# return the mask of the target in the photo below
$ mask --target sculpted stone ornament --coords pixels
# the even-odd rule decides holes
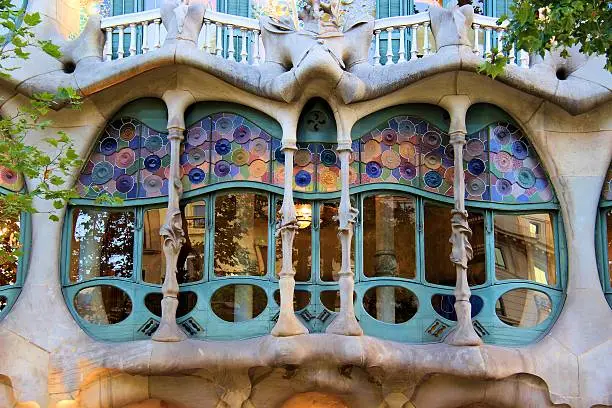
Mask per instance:
[[[168,200],[168,209],[166,214],[165,223],[160,229],[160,235],[164,237],[163,248],[166,264],[166,269],[162,288],[163,298],[161,302],[162,312],[160,325],[152,337],[153,340],[163,342],[173,342],[185,340],[186,336],[176,322],[176,313],[178,305],[178,298],[179,288],[177,278],[177,262],[180,251],[185,241],[184,232],[182,226],[182,218],[179,203],[183,190],[180,178],[180,165],[179,161],[180,145],[183,138],[183,129],[172,128],[168,137],[170,144],[170,184]]]
[[[456,1],[452,1],[447,8],[442,8],[435,1],[429,11],[432,31],[435,35],[436,42],[438,50],[448,46],[464,46],[471,47],[471,41],[468,34],[474,19],[474,8],[470,5],[466,5],[459,7]]]
[[[340,312],[326,329],[326,333],[330,333],[351,336],[359,336],[363,335],[363,331],[358,322],[355,315],[353,299],[354,287],[354,274],[351,263],[351,244],[354,231],[354,227],[357,221],[358,209],[351,207],[349,192],[349,161],[351,152],[351,148],[339,148],[339,153],[341,165],[341,177],[342,183],[341,200],[337,219],[339,223],[338,234],[341,244],[342,257],[341,260],[341,269],[339,273],[340,305]]]
[[[206,7],[200,2],[196,0],[165,0],[161,8],[162,21],[167,31],[166,41],[186,40],[196,44],[201,29]]]

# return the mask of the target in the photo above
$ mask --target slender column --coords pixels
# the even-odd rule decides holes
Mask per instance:
[[[148,34],[149,22],[144,22],[141,24],[143,32],[142,49],[143,54],[145,54],[149,51],[149,47],[148,42],[149,44]]]
[[[401,63],[406,61],[405,54],[405,36],[406,26],[401,26],[400,28],[399,26],[400,36],[400,41],[398,54],[399,58],[398,59],[398,63]]]
[[[308,330],[296,317],[293,304],[295,284],[295,271],[293,267],[293,242],[298,229],[296,213],[293,197],[293,160],[294,154],[297,149],[295,145],[284,145],[282,150],[285,158],[284,163],[284,187],[283,202],[281,210],[281,223],[276,232],[277,240],[280,236],[282,247],[282,263],[281,270],[279,274],[280,308],[279,318],[271,333],[274,336],[283,337],[304,334],[308,334]]]
[[[479,41],[480,29],[480,25],[478,24],[473,24],[474,34],[474,42],[473,50],[474,54],[479,55],[480,55],[480,46]]]
[[[204,26],[203,24],[204,35],[202,49],[206,52],[208,52],[209,30],[211,24],[210,20],[204,19]]]
[[[130,30],[130,46],[129,50],[130,52],[130,56],[132,56],[136,55],[137,51],[136,47],[137,41],[137,35],[136,24],[134,23],[129,24]]]
[[[503,45],[503,40],[504,30],[502,29],[497,29],[497,47],[498,51],[497,55],[502,55]]]
[[[341,244],[342,255],[341,264],[341,269],[339,273],[340,305],[340,311],[334,320],[326,329],[326,333],[354,336],[358,336],[363,335],[363,331],[356,319],[353,302],[354,280],[354,274],[351,263],[351,245],[354,229],[358,214],[358,210],[351,207],[349,191],[349,170],[351,150],[350,143],[345,145],[339,144],[338,149],[341,165],[341,177],[342,185],[340,205],[338,217],[339,224],[338,233]]]
[[[112,58],[112,34],[113,28],[111,27],[107,27],[106,30],[106,43],[104,49],[105,60],[109,62]]]
[[[215,51],[217,56],[222,56],[223,47],[222,44],[222,25],[221,23],[217,23],[215,24],[216,28],[216,42],[215,47],[216,47]]]
[[[508,57],[510,66],[511,65],[517,65],[516,61],[515,52],[516,54],[515,45],[513,44]]]
[[[240,28],[241,38],[241,58],[240,62],[246,65],[248,57],[247,46],[247,29],[243,27]]]
[[[528,69],[529,67],[529,55],[526,51],[522,50],[520,50],[519,53],[520,67]]]
[[[393,59],[393,53],[392,40],[392,36],[394,29],[394,27],[389,27],[386,29],[387,33],[387,40],[386,65],[392,65],[394,64]]]
[[[424,22],[424,56],[427,56],[431,54],[430,42],[429,37],[429,29],[430,23],[431,22],[428,21]]]
[[[154,19],[154,25],[155,41],[154,48],[159,49],[161,46],[161,27],[160,25],[161,21],[160,19],[156,19],[155,21]]]
[[[418,24],[415,24],[411,26],[411,59],[416,59],[418,56],[418,40],[417,36],[418,30]]]
[[[380,30],[375,30],[375,44],[374,61],[374,65],[381,65],[380,60]]]
[[[164,238],[163,250],[166,261],[166,270],[162,288],[163,298],[161,302],[162,312],[160,325],[152,337],[153,340],[163,342],[175,342],[183,340],[187,337],[176,323],[176,313],[178,305],[178,298],[179,288],[177,280],[177,261],[181,248],[185,241],[179,202],[182,195],[182,184],[180,178],[180,150],[184,129],[177,127],[169,128],[170,154],[170,167],[168,197],[168,209],[166,214],[165,223],[160,229],[160,235]]]
[[[457,316],[457,325],[444,341],[450,344],[460,346],[481,345],[482,341],[476,333],[471,322],[471,305],[469,301],[471,294],[467,279],[467,262],[473,258],[473,252],[469,240],[472,234],[468,224],[468,214],[465,208],[464,198],[465,194],[465,182],[463,168],[463,148],[466,142],[465,137],[466,131],[456,131],[450,134],[450,142],[453,146],[454,156],[454,197],[455,205],[451,213],[452,233],[450,239],[452,250],[450,257],[451,262],[456,265],[456,286],[454,292],[456,301],[454,305]]]
[[[232,25],[227,25],[226,28],[228,31],[229,36],[228,43],[228,52],[227,59],[230,60],[234,60],[234,55],[235,51],[234,46],[234,29]]]
[[[261,58],[260,51],[260,42],[259,31],[254,29],[253,34],[254,35],[253,40],[254,54],[253,65],[259,65],[260,63]]]
[[[119,31],[118,40],[118,49],[117,53],[118,59],[122,59],[124,56],[124,26],[120,25],[121,26],[118,26]]]
[[[486,27],[485,30],[485,57],[488,58],[491,56],[491,50],[492,38],[491,36],[492,30],[490,27]]]

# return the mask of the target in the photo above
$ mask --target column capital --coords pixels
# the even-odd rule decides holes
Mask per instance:
[[[168,136],[168,140],[178,140],[179,142],[183,141],[184,137],[184,133],[185,129],[181,127],[172,127],[168,128],[169,135]]]
[[[466,142],[466,132],[459,130],[454,132],[450,133],[450,143],[453,145],[457,144],[464,145]]]

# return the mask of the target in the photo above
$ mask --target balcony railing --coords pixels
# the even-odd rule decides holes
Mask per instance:
[[[415,58],[424,58],[437,52],[434,36],[431,31],[429,13],[424,13],[380,19],[375,21],[370,58],[370,62],[374,65],[400,64]],[[257,65],[265,59],[265,52],[260,36],[259,22],[253,19],[207,10],[204,19],[198,42],[199,48],[204,52],[242,63]],[[161,22],[160,9],[111,17],[103,19],[101,27],[106,33],[106,42],[104,50],[105,60],[120,59],[139,54],[144,54],[161,46],[167,34]],[[501,50],[506,30],[505,25],[497,25],[497,18],[476,15],[470,33],[474,54],[488,57],[494,49]],[[509,64],[529,68],[529,54],[523,51],[517,52],[511,51],[509,55]]]

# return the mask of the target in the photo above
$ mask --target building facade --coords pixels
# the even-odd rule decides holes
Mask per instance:
[[[506,71],[494,80],[477,73],[483,58],[503,45],[505,29],[495,21],[509,6],[503,0],[466,5],[390,1],[337,3],[307,2],[300,10],[238,1],[106,1],[78,35],[80,3],[67,0],[28,0],[23,6],[44,16],[40,33],[60,44],[64,55],[59,60],[35,51],[29,61],[1,82],[3,116],[11,116],[34,93],[71,85],[84,97],[81,111],[58,105],[46,130],[27,136],[27,142],[48,150],[43,138],[66,129],[85,163],[67,181],[79,194],[65,209],[53,210],[48,202],[35,203],[40,210],[59,211],[60,222],[50,221],[46,212],[1,220],[0,241],[4,248],[22,246],[21,258],[0,265],[0,408],[392,407],[612,407],[612,376],[608,362],[612,354],[612,151],[611,78],[600,57],[586,57],[572,49],[569,58],[511,53]],[[0,194],[15,194],[37,185],[37,181],[0,167]],[[122,199],[109,205],[106,196]]]

